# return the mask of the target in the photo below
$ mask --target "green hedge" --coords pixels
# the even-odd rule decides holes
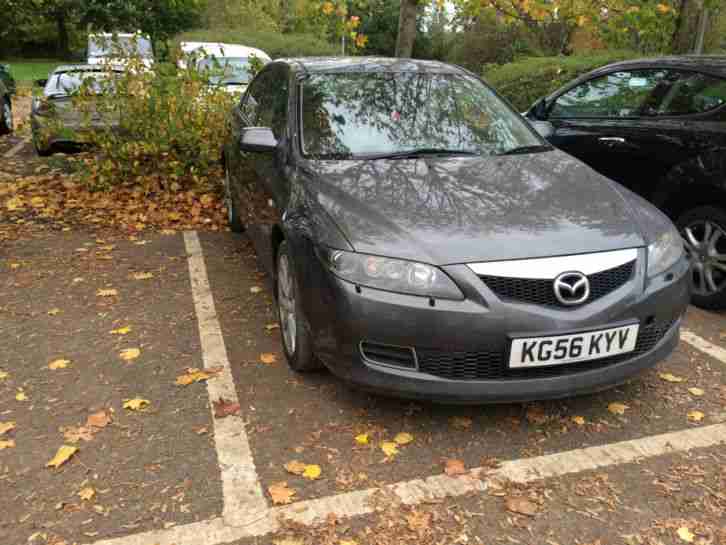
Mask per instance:
[[[485,67],[483,76],[485,80],[510,101],[519,111],[523,111],[530,107],[537,99],[550,93],[568,82],[585,73],[610,63],[635,57],[636,53],[624,51],[610,52],[587,55],[547,57],[531,57],[503,65],[489,65]]]
[[[175,45],[182,41],[217,42],[240,44],[261,49],[267,53],[271,58],[313,56],[325,56],[338,54],[339,50],[336,46],[329,43],[312,34],[284,34],[273,31],[239,29],[211,29],[186,32],[175,38]]]

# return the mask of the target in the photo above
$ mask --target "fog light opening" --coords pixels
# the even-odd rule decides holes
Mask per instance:
[[[650,326],[654,324],[655,322],[655,317],[656,316],[653,315],[649,316],[645,319],[644,324],[646,326]]]

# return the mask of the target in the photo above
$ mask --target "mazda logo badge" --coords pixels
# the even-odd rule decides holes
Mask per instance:
[[[584,303],[589,298],[590,292],[590,284],[588,278],[583,274],[579,272],[565,272],[556,277],[554,281],[553,286],[555,296],[560,303],[567,306],[571,306]]]

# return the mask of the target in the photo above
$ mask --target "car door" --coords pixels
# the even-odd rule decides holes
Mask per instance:
[[[651,195],[659,180],[671,166],[680,160],[684,151],[682,139],[673,137],[673,133],[682,133],[684,122],[673,118],[667,123],[652,114],[662,96],[678,81],[680,74],[674,71],[660,68],[642,68],[630,70],[618,70],[598,75],[567,90],[550,102],[547,115],[554,128],[554,133],[549,139],[551,143],[585,162],[602,174],[623,184],[646,197]]]

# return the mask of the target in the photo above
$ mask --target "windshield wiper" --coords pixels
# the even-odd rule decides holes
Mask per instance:
[[[539,144],[537,145],[530,145],[518,146],[502,152],[501,152],[496,155],[507,155],[524,154],[541,152],[553,150],[552,146]]]
[[[420,148],[404,151],[387,153],[373,154],[362,154],[356,155],[362,159],[370,159],[374,160],[379,159],[402,159],[415,158],[425,156],[445,155],[476,156],[480,155],[478,152],[465,150],[440,148]]]

